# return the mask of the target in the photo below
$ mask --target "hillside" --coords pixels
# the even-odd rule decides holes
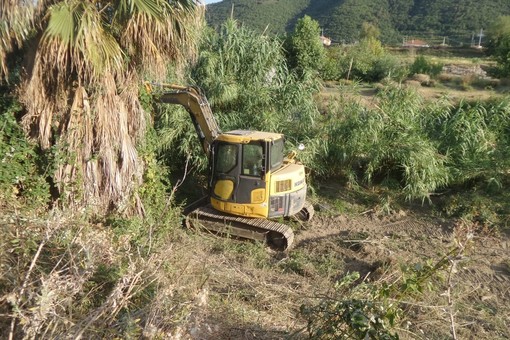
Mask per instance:
[[[207,6],[206,19],[211,26],[216,27],[233,13],[235,18],[246,25],[259,31],[268,30],[279,35],[291,31],[297,19],[307,14],[318,21],[324,30],[324,34],[332,38],[334,42],[349,43],[358,39],[360,28],[363,22],[371,22],[381,29],[381,40],[386,43],[397,43],[410,36],[425,39],[431,43],[440,42],[445,38],[447,43],[451,45],[469,44],[473,38],[477,39],[481,29],[486,29],[494,17],[510,14],[510,2],[505,0],[378,0],[258,0],[225,0]]]

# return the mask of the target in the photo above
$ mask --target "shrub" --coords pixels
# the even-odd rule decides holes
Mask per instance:
[[[327,54],[323,65],[320,71],[320,76],[322,80],[327,81],[336,81],[341,79],[342,75],[341,62],[344,57],[339,47],[331,47],[326,50]]]
[[[443,65],[439,63],[434,63],[430,61],[423,55],[418,55],[415,59],[413,63],[410,67],[410,75],[417,74],[427,74],[431,76],[431,77],[435,77],[439,75],[442,71]]]
[[[445,285],[450,285],[449,281],[443,284],[445,273],[454,267],[453,261],[457,261],[464,252],[469,236],[464,235],[459,227],[459,232],[463,242],[435,261],[429,260],[411,265],[401,265],[400,272],[385,275],[376,281],[370,282],[361,279],[358,272],[348,273],[342,278],[336,282],[332,290],[320,298],[317,304],[302,304],[300,311],[307,321],[306,331],[310,339],[399,339],[398,329],[402,330],[399,325],[407,315],[412,321],[412,301],[417,300],[436,289],[443,291]]]
[[[327,80],[356,79],[360,81],[373,82],[378,82],[384,79],[391,79],[400,82],[407,77],[409,72],[408,68],[400,62],[399,58],[387,53],[384,49],[379,41],[372,38],[370,39],[364,39],[357,45],[350,47],[341,48],[337,47],[332,47],[328,49],[328,55],[320,73],[323,80]]]
[[[49,200],[49,186],[44,177],[44,173],[41,167],[42,158],[38,150],[36,145],[28,141],[23,131],[16,120],[15,115],[21,108],[17,102],[13,101],[6,97],[0,97],[0,111],[4,111],[0,115],[0,206],[5,204],[9,205],[26,204],[33,207],[38,206],[45,207]]]
[[[462,101],[458,106],[446,109],[441,107],[430,113],[427,129],[432,139],[438,140],[438,149],[443,155],[448,156],[448,166],[452,184],[460,184],[475,180],[485,180],[501,178],[510,166],[509,158],[510,142],[508,135],[510,127],[510,105],[508,101],[480,103],[470,104]]]
[[[306,15],[297,21],[295,28],[293,32],[286,42],[287,57],[289,66],[293,69],[300,75],[310,72],[315,73],[322,69],[323,66],[326,59],[326,54],[324,46],[319,38],[320,32],[320,28],[319,23]]]
[[[388,54],[384,54],[384,55],[376,59],[372,62],[371,69],[368,71],[366,80],[371,82],[375,82],[380,81],[386,78],[392,79],[398,81],[400,81],[407,77],[408,73],[407,68],[400,63],[398,58],[394,56]]]
[[[346,276],[335,284],[333,295],[323,299],[316,305],[302,305],[300,312],[308,321],[307,330],[309,338],[326,339],[353,338],[362,339],[398,339],[398,335],[392,333],[390,329],[394,324],[398,311],[382,301],[376,298],[377,292],[369,285],[365,284],[355,285],[360,276],[357,271]]]

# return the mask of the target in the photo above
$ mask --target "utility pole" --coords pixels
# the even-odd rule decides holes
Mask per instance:
[[[479,40],[477,48],[482,48],[481,43],[482,38],[483,34],[483,29],[480,29],[479,38]]]

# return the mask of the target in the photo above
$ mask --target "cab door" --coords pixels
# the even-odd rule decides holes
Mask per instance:
[[[266,196],[265,188],[266,158],[264,153],[265,149],[264,145],[260,142],[244,144],[234,144],[223,142],[217,142],[213,148],[211,185],[211,195],[216,198],[228,202],[233,202],[241,204],[261,203],[265,200]]]
[[[212,172],[210,186],[211,196],[221,200],[231,202],[235,200],[235,192],[239,184],[240,162],[242,148],[241,145],[221,142],[213,144],[211,161],[212,160],[211,168]]]
[[[259,142],[254,142],[242,145],[242,150],[240,166],[241,166],[240,172],[239,183],[236,193],[235,199],[237,203],[254,204],[263,203],[266,198],[266,189],[265,178],[266,168],[265,145]]]

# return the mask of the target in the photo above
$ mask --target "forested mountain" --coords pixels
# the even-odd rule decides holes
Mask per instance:
[[[504,0],[224,0],[207,6],[206,17],[209,24],[215,27],[233,14],[234,18],[251,28],[260,31],[266,30],[279,34],[291,31],[297,19],[307,14],[319,22],[326,36],[331,37],[334,42],[349,43],[358,40],[362,22],[372,23],[380,29],[382,41],[386,43],[399,43],[406,37],[420,38],[430,42],[446,40],[449,45],[469,44],[473,39],[478,39],[480,31],[488,27],[493,19],[501,15],[510,15],[510,0]]]

